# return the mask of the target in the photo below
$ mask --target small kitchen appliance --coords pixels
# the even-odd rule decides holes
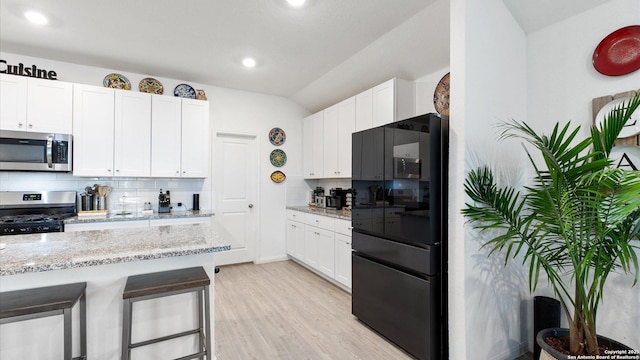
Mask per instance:
[[[25,171],[49,171],[68,172],[72,171],[72,135],[66,134],[58,134],[17,131],[0,130],[0,171],[10,170]]]
[[[171,208],[170,205],[170,191],[168,190],[166,191],[166,195],[160,188],[159,199],[158,213],[169,213]]]
[[[316,208],[325,208],[326,206],[326,200],[325,195],[324,188],[320,187],[316,187],[313,193],[314,201]]]
[[[347,196],[350,192],[350,190],[346,189],[339,188],[330,189],[330,195],[326,197],[326,208],[334,209],[339,210],[347,206]]]
[[[37,233],[60,232],[64,231],[64,220],[77,214],[76,191],[5,191],[0,193],[0,236]]]

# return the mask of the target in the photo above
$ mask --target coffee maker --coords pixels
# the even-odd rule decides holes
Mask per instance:
[[[346,206],[347,206],[347,195],[351,191],[347,189],[337,188],[333,188],[335,189],[330,189],[330,195],[326,197],[326,207],[329,208],[339,210]]]
[[[315,205],[316,208],[325,208],[326,205],[325,200],[325,195],[324,188],[320,187],[316,187],[314,191],[313,192],[313,201]]]

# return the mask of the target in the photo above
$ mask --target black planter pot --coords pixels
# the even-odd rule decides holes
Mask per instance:
[[[536,337],[536,342],[541,347],[541,351],[539,360],[568,360],[570,356],[574,360],[576,355],[567,355],[559,352],[545,342],[545,338],[550,337],[560,337],[569,335],[569,329],[561,328],[548,328],[539,331]],[[602,336],[598,336],[598,343],[612,350],[625,350],[629,351],[632,350],[630,347],[611,339]],[[626,353],[631,354],[631,351]]]

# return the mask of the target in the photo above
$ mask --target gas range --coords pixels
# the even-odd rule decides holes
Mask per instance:
[[[37,233],[58,232],[64,231],[64,220],[69,217],[73,216],[77,213],[76,196],[76,191],[44,191],[40,192],[28,191],[8,191],[6,192],[0,192],[0,236],[5,235],[11,235]]]

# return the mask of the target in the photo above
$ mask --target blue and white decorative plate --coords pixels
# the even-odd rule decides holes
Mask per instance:
[[[196,99],[196,91],[190,86],[186,84],[181,84],[177,86],[176,86],[174,90],[174,96],[184,98]]]
[[[269,139],[272,144],[276,146],[280,146],[281,145],[285,142],[286,138],[286,136],[285,132],[281,128],[275,127],[270,130],[269,135]]]

